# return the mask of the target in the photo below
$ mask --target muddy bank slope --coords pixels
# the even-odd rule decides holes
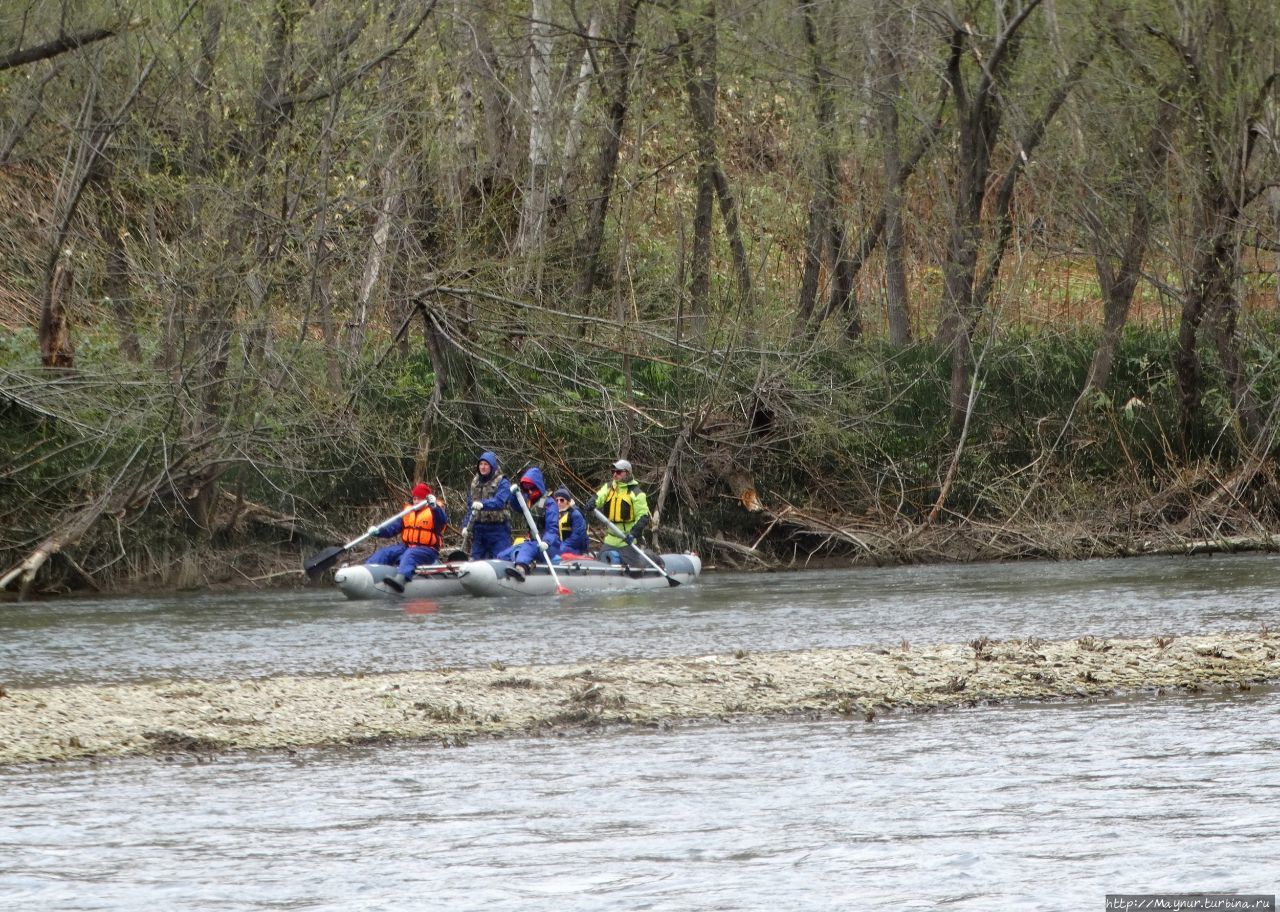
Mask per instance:
[[[1083,697],[1155,688],[1218,688],[1280,682],[1280,637],[1265,631],[1171,638],[986,641],[888,649],[854,648],[533,666],[454,669],[349,677],[282,677],[245,681],[76,686],[0,690],[0,765],[97,757],[284,748],[419,739],[459,744],[476,737],[534,734],[569,728],[805,714],[858,716],[1011,700]]]

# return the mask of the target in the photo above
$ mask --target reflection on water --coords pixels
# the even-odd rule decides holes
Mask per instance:
[[[1068,638],[1084,635],[1144,635],[1280,627],[1280,605],[1273,595],[1280,578],[1280,558],[1262,555],[1046,563],[993,564],[823,571],[758,575],[708,573],[698,585],[614,596],[583,594],[527,600],[458,598],[437,603],[348,602],[334,589],[0,605],[0,681],[8,685],[196,677],[208,679],[294,674],[394,671],[443,666],[567,662],[589,659],[792,649],[827,646],[970,641],[978,636]]]
[[[622,910],[1101,909],[1105,892],[1178,891],[1273,892],[1280,876],[1274,841],[1280,806],[1280,692],[1259,690],[1231,695],[980,709],[864,722],[780,723],[474,744],[461,750],[422,745],[217,760],[206,764],[130,760],[106,766],[0,771],[0,893],[13,909],[324,910]]]

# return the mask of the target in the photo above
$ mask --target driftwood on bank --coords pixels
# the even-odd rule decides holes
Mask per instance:
[[[713,536],[704,539],[704,543],[714,549],[730,556],[730,562],[735,565],[739,562],[731,558],[740,558],[745,560],[747,564],[759,569],[776,569],[776,561],[752,547]]]
[[[67,547],[76,543],[107,509],[109,498],[102,497],[90,502],[72,515],[70,519],[60,525],[48,536],[20,563],[0,578],[0,590],[8,589],[14,582],[19,582],[19,598],[26,598],[39,571],[49,559]]]
[[[1234,535],[1211,538],[1161,540],[1146,540],[1134,546],[1126,546],[1122,552],[1125,556],[1185,556],[1221,553],[1280,552],[1280,534],[1261,533],[1256,535]]]
[[[814,557],[845,553],[864,558],[874,563],[893,562],[893,547],[896,536],[887,535],[884,529],[871,529],[850,522],[848,517],[828,517],[785,503],[776,511],[765,506],[754,488],[744,486],[738,493],[738,500],[748,512],[754,514],[761,529],[749,544],[734,542],[720,536],[709,536],[703,539],[704,544],[723,554],[735,566],[744,560],[753,566],[774,568],[788,564],[803,564]],[[791,555],[789,561],[780,560],[777,555],[787,553]]]
[[[285,533],[290,537],[298,536],[301,530],[298,518],[292,515],[283,514],[244,498],[242,494],[229,491],[222,491],[222,499],[231,513],[220,524],[224,530],[230,531],[243,524],[259,525]]]
[[[744,569],[804,566],[815,560],[842,559],[854,564],[884,565],[918,563],[1039,559],[1066,560],[1107,557],[1178,556],[1252,552],[1280,552],[1280,535],[1262,530],[1253,533],[1207,534],[1183,524],[1177,527],[1164,524],[1143,534],[1134,531],[1097,528],[1082,522],[1049,522],[1023,527],[965,519],[943,524],[909,522],[905,517],[872,518],[822,513],[781,501],[779,507],[766,506],[753,487],[730,482],[742,507],[756,518],[758,530],[750,540],[734,541],[721,534],[704,536],[702,545],[721,556],[730,567]]]
[[[104,493],[73,511],[69,519],[59,525],[21,562],[0,578],[0,591],[9,588],[15,581],[19,582],[19,598],[26,598],[39,571],[48,560],[65,548],[78,542],[83,536],[114,503],[118,496],[117,492],[139,452],[140,446],[131,455]]]
[[[0,576],[0,592],[16,586],[19,599],[28,597],[42,568],[55,556],[76,545],[103,519],[112,518],[118,521],[139,514],[157,502],[175,502],[188,516],[207,518],[208,510],[200,505],[233,463],[234,459],[207,452],[208,446],[193,447],[182,456],[157,468],[138,458],[142,449],[140,444],[101,493],[64,511],[67,518],[53,528],[25,558]],[[228,531],[241,522],[260,524],[288,533],[291,538],[298,532],[294,518],[277,513],[229,492],[222,492],[220,500],[228,506],[227,519],[220,527]],[[88,584],[97,587],[91,573],[75,561],[64,555],[69,567]]]

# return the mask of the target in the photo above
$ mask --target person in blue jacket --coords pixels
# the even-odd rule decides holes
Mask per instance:
[[[519,486],[536,524],[541,516],[543,548],[553,563],[559,563],[563,555],[588,556],[590,551],[586,519],[574,503],[570,492],[562,485],[551,498],[543,498],[543,475],[539,469],[533,468],[523,474]],[[507,558],[515,563],[506,575],[521,582],[537,562],[542,562],[538,543],[532,539],[512,547]]]
[[[588,524],[584,514],[578,506],[567,488],[561,485],[555,492],[553,497],[559,513],[558,534],[561,546],[559,553],[555,556],[565,555],[588,556],[590,552],[590,545],[588,537]]]
[[[422,504],[421,508],[384,524],[369,527],[369,535],[388,539],[399,535],[402,541],[377,549],[365,563],[397,566],[397,573],[385,580],[387,586],[402,594],[406,582],[411,579],[417,566],[433,564],[438,561],[443,532],[448,524],[448,518],[443,508],[438,505],[429,485],[420,482],[412,489],[412,499],[406,507]]]
[[[531,467],[522,474],[518,484],[511,486],[513,502],[518,490],[522,496],[536,527],[541,524],[541,544],[530,534],[528,538],[508,550],[501,558],[515,562],[514,569],[507,573],[509,577],[522,581],[536,561],[542,561],[539,551],[544,551],[553,558],[560,553],[559,522],[559,513],[554,501],[545,496],[545,480],[539,467]],[[513,504],[513,511],[519,514],[518,519],[525,520],[517,502]],[[527,522],[522,523],[527,529]]]
[[[469,506],[463,522],[464,534],[470,538],[470,560],[481,560],[497,558],[512,545],[510,518],[511,495],[508,483],[500,471],[497,457],[492,451],[486,451],[478,458],[476,475],[472,479],[468,493]]]

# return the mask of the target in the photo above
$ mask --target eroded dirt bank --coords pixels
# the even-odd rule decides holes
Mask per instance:
[[[434,739],[459,744],[472,737],[534,734],[552,729],[802,713],[854,716],[1005,700],[1077,697],[1154,688],[1236,687],[1280,681],[1279,637],[1265,631],[1172,638],[978,641],[966,644],[835,649],[532,666],[455,669],[349,677],[281,677],[248,681],[199,681],[0,690],[0,765],[92,757],[281,748],[405,739]]]

